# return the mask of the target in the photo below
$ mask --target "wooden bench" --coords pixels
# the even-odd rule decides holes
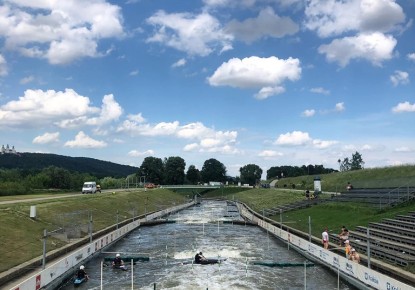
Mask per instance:
[[[397,215],[395,218],[395,219],[409,222],[415,223],[415,216],[403,215]]]

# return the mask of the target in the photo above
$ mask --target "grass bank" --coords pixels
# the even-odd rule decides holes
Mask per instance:
[[[337,172],[319,175],[321,182],[322,191],[341,192],[346,190],[346,186],[349,181],[356,188],[377,188],[396,187],[415,186],[415,165],[404,165],[402,166],[386,167],[343,172]],[[296,189],[307,189],[314,190],[314,178],[313,174],[308,176],[290,177],[279,179],[277,183],[278,188],[291,188],[293,184]]]

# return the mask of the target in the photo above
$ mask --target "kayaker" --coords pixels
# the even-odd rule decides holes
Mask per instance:
[[[202,263],[200,262],[207,259],[203,256],[202,252],[200,252],[196,254],[195,257],[195,263],[197,264]]]
[[[117,253],[115,258],[112,263],[112,266],[116,268],[119,268],[124,267],[124,262],[121,258],[120,254]]]
[[[77,275],[76,275],[78,279],[87,279],[85,280],[89,279],[89,278],[85,270],[85,268],[82,264],[77,272]]]

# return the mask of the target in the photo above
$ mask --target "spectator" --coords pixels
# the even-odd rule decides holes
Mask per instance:
[[[349,240],[347,240],[343,243],[345,243],[345,255],[347,259],[349,259],[352,247],[351,249],[351,246]]]
[[[328,231],[327,228],[325,228],[322,234],[322,239],[323,247],[326,249],[328,249],[329,239]]]
[[[353,189],[353,186],[349,181],[346,188],[348,191]]]
[[[353,261],[357,263],[360,263],[360,257],[359,255],[353,247],[351,250],[351,253],[349,257],[349,260]]]
[[[344,246],[344,242],[349,239],[349,233],[348,229],[344,226],[343,225],[341,231],[338,236],[339,238],[339,244],[340,246]]]

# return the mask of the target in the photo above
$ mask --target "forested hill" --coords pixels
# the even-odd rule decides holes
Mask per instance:
[[[133,166],[123,165],[91,158],[81,157],[72,157],[53,154],[35,153],[21,153],[17,154],[0,154],[0,169],[19,169],[32,171],[41,170],[50,166],[54,166],[66,169],[70,171],[76,171],[82,173],[87,173],[99,178],[108,177],[120,178],[137,172],[138,168]]]

